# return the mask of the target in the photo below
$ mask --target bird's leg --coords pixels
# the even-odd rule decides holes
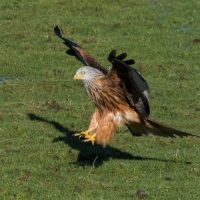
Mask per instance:
[[[73,134],[73,136],[79,136],[79,138],[88,136],[90,131],[89,129],[83,132]]]
[[[96,131],[97,128],[92,128],[94,129],[89,129],[83,132],[79,133],[72,134],[75,136],[79,136],[79,138],[84,137],[88,139],[88,137],[92,136]]]
[[[96,136],[96,132],[91,135],[89,133],[87,136],[86,135],[84,140],[82,141],[87,142],[91,141],[94,146],[94,144]]]

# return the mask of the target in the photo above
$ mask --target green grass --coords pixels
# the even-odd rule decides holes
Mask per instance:
[[[134,67],[140,71],[148,82],[151,92],[152,98],[150,102],[152,117],[175,128],[199,135],[200,115],[200,67],[199,52],[200,44],[193,39],[200,38],[200,3],[196,1],[149,1],[145,0],[107,1],[86,0],[82,1],[67,0],[49,1],[39,0],[31,1],[19,0],[13,1],[2,0],[0,6],[1,13],[0,24],[0,76],[8,76],[12,79],[0,84],[0,180],[0,199],[124,199],[138,199],[143,197],[134,197],[137,190],[143,188],[150,194],[144,199],[181,199],[200,199],[199,183],[200,171],[200,140],[196,138],[174,139],[165,139],[156,137],[134,138],[123,126],[115,136],[113,140],[106,148],[88,143],[84,143],[76,137],[71,136],[75,132],[87,129],[94,107],[92,103],[87,96],[81,83],[72,81],[75,71],[83,65],[74,58],[65,54],[66,48],[60,39],[55,36],[53,29],[55,25],[59,26],[64,36],[76,42],[90,52],[102,65],[110,67],[107,57],[111,49],[116,49],[118,53],[127,52],[129,57],[135,59],[136,63]]]

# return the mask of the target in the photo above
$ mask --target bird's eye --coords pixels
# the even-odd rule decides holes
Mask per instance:
[[[85,71],[83,71],[82,70],[81,75],[84,75],[85,73]]]

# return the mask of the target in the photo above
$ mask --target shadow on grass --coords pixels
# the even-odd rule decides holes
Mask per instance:
[[[95,165],[95,167],[100,167],[103,163],[103,162],[107,161],[111,158],[115,159],[134,160],[151,160],[165,162],[169,162],[176,163],[176,161],[160,159],[148,157],[135,156],[131,154],[115,148],[108,145],[104,148],[100,145],[95,144],[94,146],[89,143],[85,143],[81,141],[78,137],[74,137],[73,134],[78,132],[76,131],[72,131],[65,127],[59,123],[54,121],[50,121],[44,118],[43,118],[31,113],[27,114],[30,120],[34,120],[42,122],[45,122],[54,126],[54,128],[61,132],[64,136],[57,137],[52,141],[55,142],[59,142],[61,141],[68,145],[73,149],[80,150],[77,160],[74,164],[83,165],[81,166],[91,165]],[[184,163],[186,164],[190,164],[192,163],[186,162]]]

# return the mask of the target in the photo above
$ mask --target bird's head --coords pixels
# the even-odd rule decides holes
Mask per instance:
[[[76,80],[80,80],[87,81],[91,80],[100,75],[101,76],[103,75],[102,72],[95,68],[89,66],[86,66],[82,67],[77,70],[75,76],[74,74],[74,79]]]

